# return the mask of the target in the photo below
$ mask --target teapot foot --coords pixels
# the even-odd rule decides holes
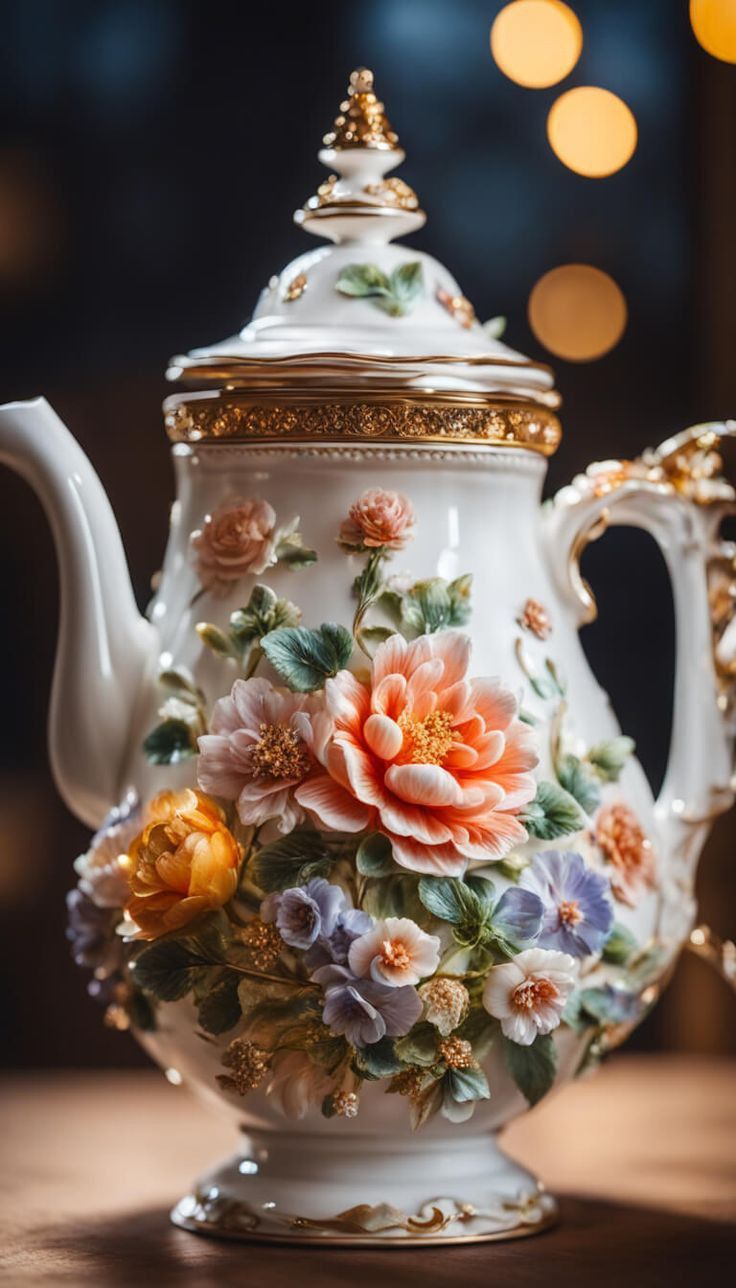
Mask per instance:
[[[335,1246],[391,1246],[444,1245],[515,1238],[536,1234],[557,1223],[558,1205],[530,1173],[505,1156],[492,1136],[401,1140],[380,1136],[319,1137],[296,1132],[257,1132],[244,1139],[242,1152],[202,1177],[171,1212],[172,1223],[188,1231],[221,1238]]]

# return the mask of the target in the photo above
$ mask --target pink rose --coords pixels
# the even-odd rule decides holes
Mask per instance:
[[[350,509],[348,518],[342,523],[338,540],[343,547],[353,550],[384,548],[399,551],[414,534],[416,518],[411,502],[401,493],[374,488],[366,491]]]
[[[259,574],[276,561],[274,535],[276,515],[269,503],[257,498],[230,498],[219,506],[205,521],[201,530],[192,537],[192,548],[195,553],[197,570],[203,588],[221,595],[227,593],[231,584],[248,574]]]

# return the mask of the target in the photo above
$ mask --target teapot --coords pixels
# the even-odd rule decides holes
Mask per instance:
[[[171,360],[165,414],[177,483],[165,560],[145,616],[137,609],[112,509],[90,462],[43,398],[0,410],[0,459],[24,475],[40,496],[56,537],[62,607],[50,713],[50,761],[61,797],[94,832],[68,900],[71,946],[112,1026],[130,1030],[168,1076],[230,1114],[243,1135],[235,1157],[209,1170],[173,1209],[173,1222],[189,1230],[234,1238],[404,1247],[532,1235],[556,1220],[556,1200],[497,1144],[503,1126],[619,1045],[654,1004],[695,924],[695,865],[713,818],[731,806],[736,654],[734,547],[719,532],[736,499],[718,449],[736,422],[700,424],[631,460],[596,462],[542,507],[546,462],[561,436],[552,371],[514,351],[480,324],[453,276],[432,257],[395,241],[425,223],[415,192],[391,172],[405,157],[366,69],[357,70],[319,156],[331,173],[294,218],[323,242],[271,278],[239,335]],[[580,574],[581,551],[610,524],[635,524],[656,538],[672,577],[678,645],[671,755],[657,799],[581,649],[579,627],[595,618],[595,598]]]

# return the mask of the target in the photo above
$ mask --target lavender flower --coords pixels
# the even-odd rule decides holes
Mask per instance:
[[[375,1043],[385,1036],[393,1037],[406,1035],[422,1014],[422,1003],[415,989],[410,986],[392,987],[354,976],[346,966],[333,965],[320,967],[311,978],[325,987],[325,1000],[322,1019],[335,1033],[344,1035],[353,1046],[362,1047]]]
[[[545,913],[545,906],[538,894],[529,889],[511,886],[504,892],[493,910],[492,919],[493,930],[514,945],[527,944],[536,940],[542,926]]]
[[[321,935],[305,955],[305,963],[310,970],[333,963],[343,965],[347,964],[349,949],[354,941],[372,929],[374,923],[370,914],[354,908],[347,908],[339,913],[331,933]]]
[[[545,910],[541,931],[536,942],[539,947],[559,950],[578,958],[600,952],[613,925],[613,909],[609,898],[610,884],[607,878],[587,868],[583,857],[577,852],[544,851],[536,856],[531,866],[522,874],[520,885],[540,896]]]
[[[97,907],[92,900],[77,888],[68,892],[66,899],[68,916],[66,936],[71,942],[73,959],[77,965],[95,970],[99,978],[104,978],[118,969],[122,961],[122,942],[114,932],[118,916],[114,911]]]
[[[263,921],[275,923],[285,943],[291,947],[303,950],[309,949],[321,937],[329,939],[335,929],[340,914],[346,910],[346,897],[340,887],[330,883],[323,878],[313,878],[303,887],[295,887],[267,896],[261,906],[260,914]]]

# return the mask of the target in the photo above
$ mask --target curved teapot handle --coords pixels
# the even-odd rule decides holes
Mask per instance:
[[[736,545],[722,541],[719,529],[724,515],[736,513],[736,492],[724,478],[718,449],[722,438],[736,435],[736,421],[698,425],[632,461],[608,461],[595,464],[556,495],[547,510],[550,559],[558,589],[576,611],[580,625],[596,617],[595,597],[581,576],[579,562],[583,549],[613,523],[640,527],[654,536],[666,561],[673,588],[677,641],[673,723],[667,771],[655,808],[663,841],[672,858],[674,871],[687,879],[713,819],[730,807],[734,800],[733,743],[736,730]]]

